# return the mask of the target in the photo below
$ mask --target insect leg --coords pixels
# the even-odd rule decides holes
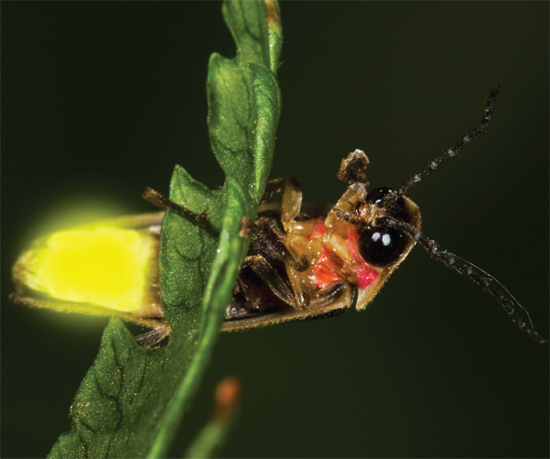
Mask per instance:
[[[311,298],[310,283],[307,277],[305,272],[298,271],[288,264],[286,267],[287,274],[293,290],[296,301],[298,304],[300,309],[303,309],[309,306]]]
[[[266,185],[266,189],[260,203],[262,203],[268,200],[276,193],[280,191],[284,188],[284,192],[282,200],[282,211],[281,220],[284,222],[292,221],[300,212],[302,200],[302,193],[300,185],[298,181],[295,177],[289,176],[272,180]]]
[[[146,333],[136,336],[136,340],[139,345],[143,347],[149,348],[160,342],[163,339],[171,333],[171,329],[170,325],[166,324],[165,326],[158,328]]]
[[[283,223],[293,221],[300,212],[302,201],[302,191],[299,182],[293,177],[290,176],[285,178],[285,187],[282,200],[282,210],[281,219]]]
[[[288,264],[296,270],[300,272],[305,271],[309,265],[306,259],[295,259],[280,238],[285,233],[277,227],[277,223],[275,219],[268,217],[260,217],[254,225],[258,228],[251,242],[251,248],[255,248],[255,252],[263,254],[267,252],[268,258],[276,260],[284,264]]]
[[[243,268],[249,266],[258,276],[273,292],[279,298],[286,303],[297,309],[298,305],[294,295],[274,268],[269,264],[263,256],[259,255],[252,255],[246,257],[244,261]]]
[[[281,190],[284,186],[286,178],[284,177],[269,181],[266,185],[264,193],[260,201],[260,204],[269,200],[275,194]]]
[[[274,179],[270,181],[266,184],[265,190],[261,200],[260,199],[260,204],[269,200],[275,194],[282,190],[285,185],[286,181],[290,178],[297,182],[297,180],[293,177],[282,177],[280,178]]]
[[[365,174],[362,172],[369,166],[369,161],[367,156],[362,150],[356,149],[355,151],[350,153],[347,158],[343,159],[339,170],[337,174],[337,178],[342,181],[351,184],[357,182],[363,183],[367,188],[368,184]],[[352,167],[357,164],[357,167]]]
[[[337,208],[334,208],[333,211],[337,217],[345,221],[354,225],[360,224],[360,220],[354,215],[349,213],[347,213]]]
[[[205,225],[209,220],[209,214],[207,210],[199,214],[188,209],[172,201],[167,197],[161,193],[149,187],[145,187],[142,192],[142,197],[149,202],[164,210],[169,209],[173,210],[183,216],[193,219],[200,225]]]
[[[301,309],[309,306],[310,296],[307,279],[304,272],[309,266],[307,259],[303,258],[295,259],[281,239],[285,234],[282,228],[280,228],[281,222],[275,218],[263,216],[259,218],[253,225],[254,234],[251,243],[249,251],[250,256],[258,255],[262,256],[271,267],[277,266],[279,270],[286,269],[287,275],[292,288],[294,300],[293,304],[297,304]],[[274,291],[274,293],[286,302],[278,293]],[[273,290],[272,286],[266,282],[267,285]]]

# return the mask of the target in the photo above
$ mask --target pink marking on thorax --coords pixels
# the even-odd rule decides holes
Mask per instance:
[[[318,220],[315,226],[313,231],[308,238],[309,242],[310,241],[316,238],[325,234],[326,234],[326,231],[324,225],[324,219],[322,220]]]
[[[339,257],[329,248],[322,246],[321,256],[315,265],[311,269],[314,279],[315,285],[320,288],[324,288],[329,284],[343,281],[343,278],[337,274],[345,262]],[[376,270],[369,266],[361,256],[358,249],[358,244],[359,236],[354,226],[348,230],[347,237],[347,243],[356,262],[355,276],[359,287],[365,289],[372,285],[378,279],[379,274]],[[323,220],[319,220],[316,224],[314,230],[308,238],[310,241],[326,233]]]
[[[347,242],[354,257],[359,264],[356,269],[357,283],[361,289],[365,289],[374,283],[380,274],[368,265],[359,253],[358,245],[359,236],[354,226],[349,229],[347,236]]]
[[[321,256],[316,264],[313,266],[312,271],[314,275],[314,281],[316,285],[321,288],[331,283],[341,282],[343,280],[336,272],[340,270],[343,264],[343,261],[329,249],[323,246],[322,249]]]
[[[359,237],[355,227],[351,227],[348,232],[347,235],[347,242],[350,249],[354,258],[358,258],[361,260],[363,260],[361,256],[359,255],[358,250],[358,241]]]
[[[357,267],[356,274],[358,284],[361,289],[365,289],[371,285],[378,279],[379,273],[371,268],[364,262]]]

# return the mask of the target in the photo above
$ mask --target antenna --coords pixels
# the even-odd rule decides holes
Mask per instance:
[[[421,179],[437,168],[440,164],[453,157],[467,145],[470,141],[486,131],[492,119],[494,104],[495,99],[500,90],[500,85],[496,85],[491,91],[487,99],[484,112],[484,115],[480,123],[467,134],[456,142],[454,146],[444,151],[440,156],[429,162],[423,170],[409,179],[402,187],[397,190],[397,195],[403,195],[411,188],[421,181]]]
[[[142,192],[142,197],[147,201],[164,210],[170,209],[181,215],[189,218],[195,221],[202,226],[208,223],[210,217],[208,211],[205,211],[199,214],[179,205],[171,200],[163,194],[149,187],[145,187]]]
[[[494,297],[499,302],[513,322],[517,323],[520,330],[525,332],[533,339],[539,343],[547,343],[534,329],[528,312],[500,282],[482,269],[452,253],[440,249],[438,245],[432,240],[422,235],[422,233],[408,223],[391,218],[387,218],[385,222],[387,226],[394,227],[407,234],[420,244],[429,254],[449,267],[473,281]],[[517,308],[522,309],[527,316],[528,323],[516,312]]]

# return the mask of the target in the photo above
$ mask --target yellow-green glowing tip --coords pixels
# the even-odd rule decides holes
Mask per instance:
[[[39,252],[36,268],[36,276],[40,289],[59,299],[78,302],[86,302],[121,311],[128,312],[136,311],[141,306],[144,292],[146,264],[151,253],[151,242],[147,238],[143,238],[135,231],[102,226],[90,231],[79,230],[56,233],[50,237],[45,248]]]

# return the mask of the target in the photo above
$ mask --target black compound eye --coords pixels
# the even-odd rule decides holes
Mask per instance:
[[[393,189],[389,187],[380,187],[371,191],[367,194],[366,201],[372,203],[376,204],[380,207],[382,199],[388,195],[394,193]]]
[[[367,263],[379,267],[383,267],[388,265],[397,260],[405,248],[407,240],[407,236],[395,228],[384,226],[379,227],[369,227],[360,232],[358,243],[358,248],[361,255]]]
[[[386,215],[391,216],[399,220],[409,223],[410,219],[409,213],[408,213],[403,196],[397,196],[395,190],[389,187],[379,187],[368,193],[366,197],[366,202],[374,204],[379,208],[384,208]],[[394,199],[383,201],[389,195],[395,195]]]

